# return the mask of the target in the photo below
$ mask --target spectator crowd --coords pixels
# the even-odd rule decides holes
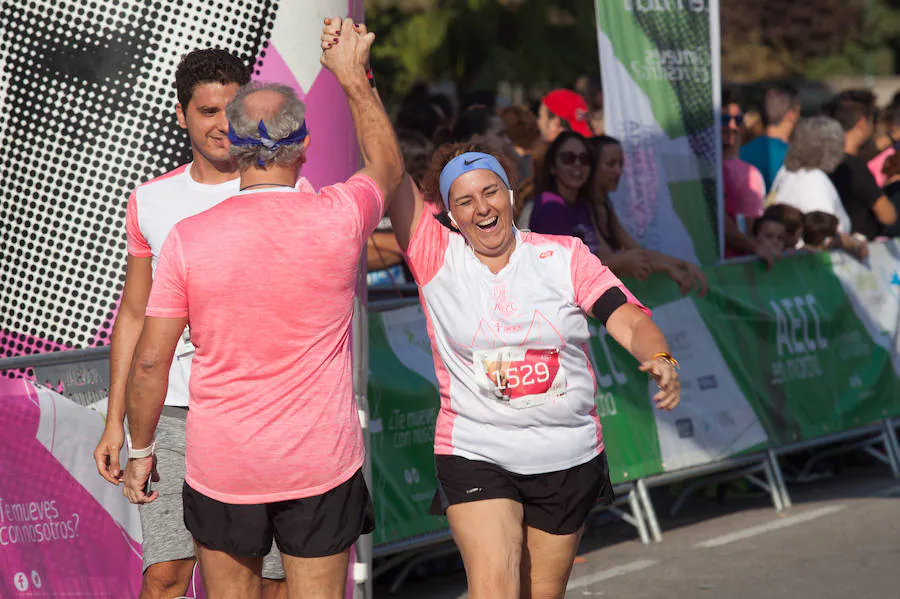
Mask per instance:
[[[900,234],[897,217],[900,189],[900,93],[884,108],[877,107],[875,95],[866,90],[841,91],[823,106],[803,112],[798,89],[778,83],[763,89],[758,103],[745,103],[735,89],[722,89],[721,129],[726,258],[755,254],[769,264],[787,251],[841,249],[864,259],[869,241]],[[626,158],[619,140],[603,134],[602,89],[594,82],[577,82],[574,89],[553,89],[532,106],[514,105],[497,108],[494,94],[478,91],[457,102],[420,84],[404,98],[393,120],[410,176],[420,186],[435,149],[445,142],[471,141],[500,149],[515,167],[518,182],[515,197],[515,220],[520,229],[579,237],[616,275],[644,279],[656,271],[666,274],[685,293],[693,289],[705,292],[703,273],[691,263],[642,247],[621,224],[609,196],[619,187]],[[369,285],[394,285],[413,281],[386,218],[368,244]],[[441,219],[440,202],[426,198],[431,209]]]
[[[895,236],[897,231],[897,205],[899,201],[895,136],[900,130],[900,93],[883,111],[877,108],[875,95],[866,90],[848,90],[841,92],[806,118],[802,118],[800,96],[795,87],[776,85],[765,89],[758,107],[751,108],[758,113],[761,128],[756,136],[744,125],[745,107],[735,90],[724,90],[722,96],[723,178],[724,186],[727,255],[755,254],[769,261],[786,251],[799,249],[816,250],[841,248],[861,259],[867,255],[867,243],[878,238]]]

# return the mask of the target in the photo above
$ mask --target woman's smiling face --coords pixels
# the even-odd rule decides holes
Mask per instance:
[[[557,185],[574,190],[581,190],[590,175],[590,165],[592,158],[585,143],[581,139],[571,138],[563,143],[556,154],[551,170],[556,180]]]
[[[463,174],[454,181],[449,190],[449,212],[456,226],[477,255],[488,257],[498,257],[511,250],[515,245],[515,236],[513,228],[513,216],[510,191],[500,177],[490,170],[478,169]]]

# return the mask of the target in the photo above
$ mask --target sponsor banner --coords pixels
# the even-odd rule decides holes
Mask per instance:
[[[900,376],[900,301],[900,241],[894,240],[883,244],[870,245],[870,255],[867,261],[862,263],[845,254],[834,254],[832,262],[833,268],[850,300],[855,312],[864,326],[868,335],[875,344],[889,352],[893,370],[896,376]]]
[[[7,598],[80,596],[84,597],[137,598],[141,579],[141,531],[137,508],[124,499],[121,488],[110,485],[96,474],[92,453],[104,426],[102,415],[80,406],[52,391],[34,386],[25,380],[0,379],[0,429],[4,430],[0,438],[0,596]]]
[[[890,351],[879,345],[867,328],[852,297],[847,295],[838,274],[847,258],[840,252],[813,254],[779,261],[769,273],[757,262],[709,270],[710,295],[698,304],[730,371],[740,385],[769,436],[771,444],[777,446],[825,435],[872,422],[898,410],[897,377],[891,366]],[[881,251],[876,243],[871,250],[877,254]],[[892,326],[894,336],[897,330],[896,322]]]
[[[610,196],[621,221],[642,246],[703,264],[714,263],[721,255],[720,217],[722,200],[718,182],[721,169],[721,143],[717,118],[719,97],[718,32],[718,0],[596,0],[597,25],[604,90],[606,133],[621,140],[626,159],[620,188]]]

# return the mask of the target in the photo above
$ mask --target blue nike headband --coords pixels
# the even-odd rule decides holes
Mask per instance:
[[[440,192],[446,208],[449,210],[449,190],[455,180],[465,173],[481,169],[493,171],[510,189],[509,179],[505,171],[496,158],[490,154],[479,152],[467,152],[451,160],[442,170],[439,181],[440,185]]]

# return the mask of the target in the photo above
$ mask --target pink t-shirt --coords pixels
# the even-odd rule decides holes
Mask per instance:
[[[723,160],[723,181],[724,201],[726,213],[732,217],[740,215],[753,219],[761,217],[764,211],[765,196],[766,192],[765,181],[759,169],[747,162],[736,158]],[[725,247],[725,257],[728,258],[742,255],[729,247]]]
[[[345,183],[323,188],[318,194],[291,190],[247,190],[198,215],[177,223],[164,245],[145,314],[152,317],[188,317],[196,350],[190,382],[190,409],[187,421],[186,483],[211,499],[233,504],[266,503],[320,495],[347,481],[364,463],[363,439],[352,388],[351,353],[351,320],[361,252],[382,216],[384,203],[379,187],[367,176],[355,175]]]
[[[884,187],[886,183],[887,179],[882,170],[887,158],[896,153],[896,151],[893,146],[884,150],[866,164],[873,175],[879,187]]]
[[[424,212],[408,247],[407,260],[419,286],[441,394],[441,406],[436,424],[435,453],[491,462],[518,474],[535,474],[567,469],[594,459],[604,449],[596,402],[598,387],[594,375],[587,310],[611,287],[620,287],[628,300],[646,310],[582,242],[574,237],[517,232],[517,245],[507,266],[495,275],[476,257],[461,235],[450,231]]]
[[[765,182],[761,173],[756,167],[742,160],[734,158],[723,160],[724,188],[725,206],[727,214],[734,216],[740,214],[750,218],[759,218],[764,213],[764,203],[766,191]]]

